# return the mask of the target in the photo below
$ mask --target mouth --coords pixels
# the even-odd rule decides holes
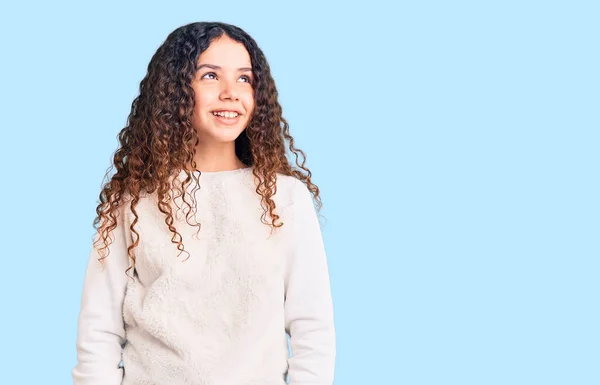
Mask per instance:
[[[215,111],[211,112],[211,114],[216,121],[221,124],[230,126],[235,124],[239,122],[240,118],[242,115],[237,112],[231,111],[221,112],[223,111]]]

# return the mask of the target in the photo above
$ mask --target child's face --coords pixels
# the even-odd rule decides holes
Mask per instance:
[[[243,132],[251,117],[254,107],[253,75],[251,69],[251,59],[244,45],[224,35],[211,43],[208,49],[201,53],[198,63],[199,68],[193,79],[192,86],[195,92],[195,106],[193,111],[192,122],[198,133],[201,143],[221,142],[220,143],[233,141]],[[220,117],[212,114],[216,111],[238,111],[238,116],[234,118]],[[202,66],[206,64],[221,68]]]

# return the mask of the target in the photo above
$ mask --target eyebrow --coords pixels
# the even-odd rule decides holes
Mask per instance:
[[[206,63],[204,64],[200,64],[197,68],[197,70],[199,70],[204,67],[207,67],[215,70],[219,70],[223,69],[219,66],[214,65]],[[248,67],[242,67],[237,69],[239,70],[237,71],[252,71],[252,68]]]

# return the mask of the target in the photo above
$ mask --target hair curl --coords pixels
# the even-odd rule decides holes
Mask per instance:
[[[304,152],[294,146],[294,140],[289,131],[289,125],[282,115],[282,109],[278,101],[278,92],[266,58],[254,39],[239,27],[221,22],[197,22],[182,26],[172,31],[150,60],[146,75],[140,83],[139,94],[133,101],[126,125],[117,136],[120,146],[115,152],[111,164],[104,177],[103,182],[114,167],[117,172],[103,185],[93,225],[104,244],[103,250],[110,246],[109,233],[117,227],[116,213],[120,206],[130,201],[130,208],[134,218],[130,226],[131,233],[137,235],[126,251],[132,263],[124,273],[135,267],[135,257],[132,250],[139,244],[140,234],[134,229],[139,217],[136,209],[141,192],[156,193],[158,200],[158,208],[165,216],[165,222],[173,235],[170,241],[177,244],[177,250],[185,251],[180,235],[174,226],[170,200],[171,186],[181,195],[191,181],[190,166],[196,168],[194,157],[199,140],[196,131],[191,123],[191,115],[195,104],[194,91],[190,85],[197,70],[197,61],[201,53],[207,49],[213,40],[225,35],[244,45],[250,56],[254,78],[253,85],[255,108],[248,125],[235,141],[235,151],[238,158],[248,166],[253,166],[253,173],[257,181],[256,191],[261,197],[261,205],[264,210],[260,221],[272,227],[271,232],[284,224],[275,222],[280,218],[274,211],[276,207],[272,197],[276,191],[276,173],[295,177],[304,183],[312,194],[320,211],[322,206],[318,187],[311,182],[311,171],[305,166],[306,158]],[[170,177],[180,170],[186,170],[187,177],[179,186],[169,184]],[[295,157],[296,168],[287,160],[285,143],[287,139],[289,148]],[[192,210],[184,195],[183,200],[188,208],[186,222]],[[268,212],[271,223],[264,221]],[[108,254],[97,259],[102,263]]]

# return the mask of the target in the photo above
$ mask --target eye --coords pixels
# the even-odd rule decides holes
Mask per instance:
[[[252,81],[250,77],[246,75],[242,75],[241,79],[242,78],[246,78],[247,79],[247,83],[252,84]],[[216,77],[216,74],[213,72],[208,72],[202,76],[202,79],[209,75],[212,75]]]

